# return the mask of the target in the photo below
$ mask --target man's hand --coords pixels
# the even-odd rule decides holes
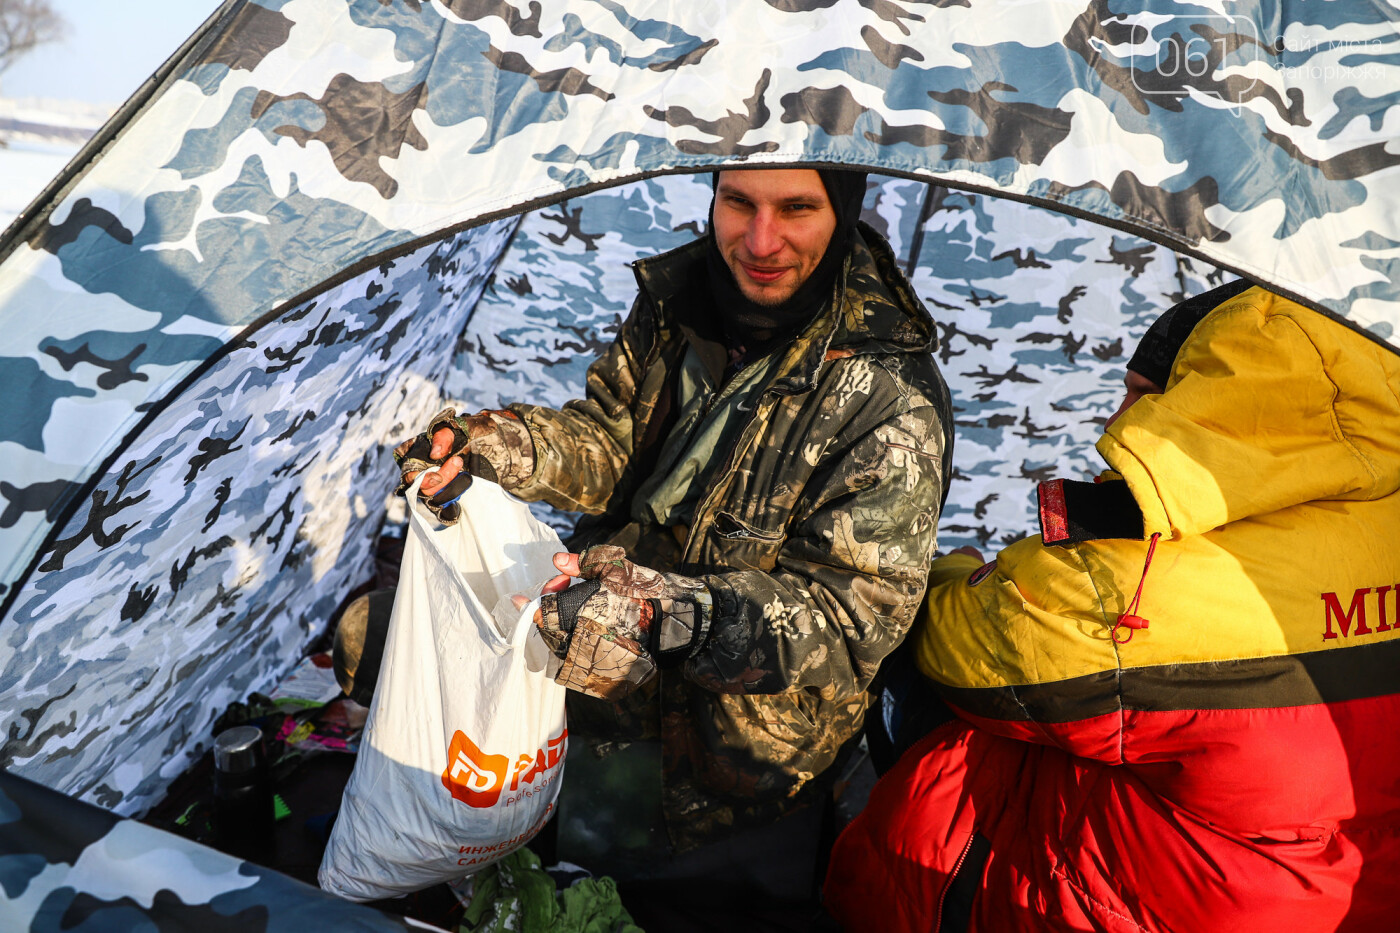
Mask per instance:
[[[453,524],[460,513],[455,501],[470,485],[473,476],[480,476],[510,489],[528,479],[534,468],[534,448],[528,429],[512,411],[484,411],[474,415],[458,416],[450,406],[434,417],[425,432],[400,444],[393,453],[401,471],[401,483],[396,492],[402,494],[424,470],[438,466],[438,471],[424,478],[418,495],[444,524]]]
[[[605,699],[619,699],[653,676],[657,667],[680,663],[697,653],[709,636],[712,601],[708,589],[698,581],[645,568],[628,561],[622,548],[601,545],[579,554],[557,554],[553,562],[562,572],[544,585],[541,606],[533,618],[549,648],[563,663],[554,680],[568,687]],[[576,586],[568,586],[574,577],[584,581]]]
[[[430,494],[458,476],[466,465],[460,455],[447,456],[452,449],[454,435],[451,429],[444,427],[431,435],[428,459],[440,465],[438,472],[427,477],[420,488],[423,493]],[[421,471],[411,470],[403,473],[402,478],[405,485],[412,485]],[[407,452],[417,438],[405,442],[395,451],[396,455]]]
[[[575,553],[561,553],[554,556],[553,560],[554,566],[562,572],[544,584],[542,591],[542,595],[559,592],[567,588],[571,583],[573,578],[581,577],[581,569],[580,562],[583,554]]]
[[[570,586],[571,579],[579,576],[579,559],[581,555],[573,553],[557,553],[553,559],[554,566],[562,572],[545,583],[541,589],[541,596],[562,591]],[[514,595],[511,600],[518,611],[529,604],[529,599],[522,595]],[[538,627],[542,622],[542,610],[537,610],[533,619]]]

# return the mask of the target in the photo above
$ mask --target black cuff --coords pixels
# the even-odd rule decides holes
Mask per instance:
[[[1039,514],[1044,544],[1062,546],[1098,539],[1123,539],[1142,540],[1144,536],[1143,515],[1125,480],[1113,480],[1097,483],[1057,479],[1039,484],[1038,488]]]

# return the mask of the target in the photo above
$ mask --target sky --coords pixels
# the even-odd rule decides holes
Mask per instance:
[[[0,75],[0,96],[11,98],[41,97],[116,105],[126,100],[182,44],[219,5],[219,0],[51,0],[52,7],[69,22],[66,40],[37,48]]]

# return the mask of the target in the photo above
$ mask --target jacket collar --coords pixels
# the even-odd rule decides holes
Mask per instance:
[[[812,388],[821,365],[828,357],[897,352],[932,352],[938,344],[933,320],[900,269],[886,240],[862,221],[852,250],[834,286],[843,299],[830,303],[793,342],[787,350],[771,388],[789,395]],[[689,334],[714,334],[716,318],[705,282],[705,237],[662,254],[632,263],[640,290],[654,308],[662,330],[673,324]]]

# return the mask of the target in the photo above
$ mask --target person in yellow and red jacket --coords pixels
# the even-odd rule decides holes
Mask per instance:
[[[1378,931],[1400,929],[1400,530],[1400,355],[1322,315],[1256,286],[1225,300],[1190,330],[1160,393],[1142,396],[1110,424],[1096,446],[1111,469],[1096,484],[1054,480],[1039,489],[1042,534],[1005,547],[989,565],[962,553],[934,561],[924,617],[912,636],[918,664],[959,716],[915,745],[881,781],[832,854],[824,895],[827,909],[850,930],[949,930],[951,904],[969,904],[964,928],[976,931]]]

